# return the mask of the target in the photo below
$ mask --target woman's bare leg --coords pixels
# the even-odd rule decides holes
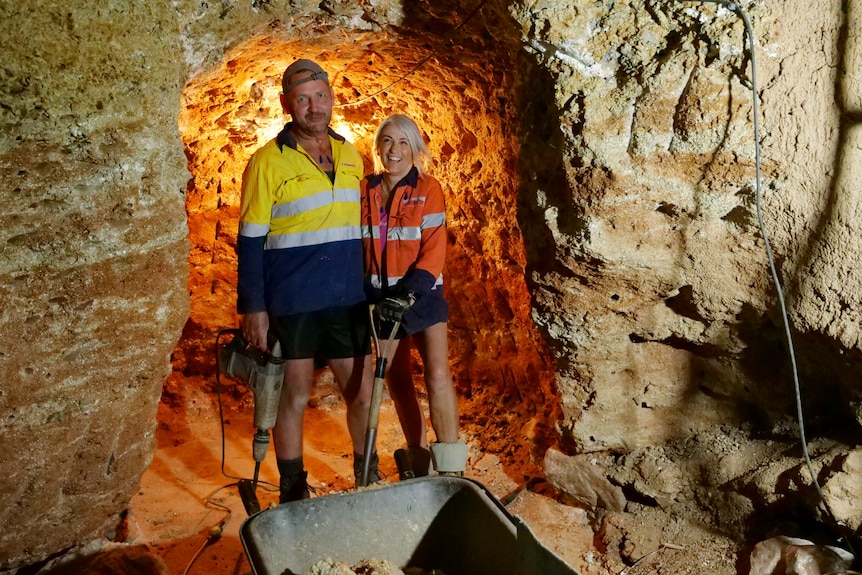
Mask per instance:
[[[424,414],[418,399],[412,375],[412,363],[410,355],[411,349],[410,340],[401,340],[389,362],[387,369],[386,381],[408,446],[418,447],[427,447],[427,432]],[[393,347],[399,342],[393,340]]]
[[[459,409],[457,395],[450,374],[448,356],[447,323],[442,322],[433,325],[420,333],[414,334],[413,338],[422,359],[424,367],[424,378],[429,398],[431,423],[436,435],[436,441],[443,443],[454,443],[459,441]]]

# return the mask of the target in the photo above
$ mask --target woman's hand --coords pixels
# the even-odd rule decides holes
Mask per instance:
[[[415,297],[413,292],[399,285],[397,285],[390,291],[379,305],[379,312],[381,319],[394,323],[400,321],[404,312],[412,306],[415,301]]]

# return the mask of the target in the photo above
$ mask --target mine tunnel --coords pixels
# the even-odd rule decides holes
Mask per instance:
[[[355,144],[363,156],[367,174],[372,167],[371,142],[377,125],[391,113],[407,113],[421,128],[435,162],[432,172],[442,183],[447,203],[448,245],[444,278],[450,310],[449,329],[450,366],[461,401],[462,430],[479,437],[484,449],[498,454],[525,474],[536,469],[551,438],[556,411],[552,358],[530,316],[530,296],[527,285],[528,246],[520,225],[519,196],[535,179],[530,164],[561,153],[546,143],[558,132],[552,110],[526,104],[552,85],[526,60],[515,29],[508,38],[486,28],[486,16],[478,15],[454,29],[417,18],[396,37],[375,32],[297,38],[277,25],[233,48],[221,64],[197,74],[184,89],[179,125],[191,175],[186,202],[191,249],[189,261],[190,318],[173,356],[174,380],[213,373],[215,335],[222,329],[236,327],[236,244],[242,172],[250,155],[280,130],[286,120],[278,100],[284,68],[297,58],[313,58],[327,70],[336,96],[332,127]]]
[[[568,545],[573,564],[599,563],[615,574],[634,566],[671,572],[673,558],[729,574],[750,549],[740,546],[774,533],[806,536],[807,521],[824,518],[811,478],[816,477],[850,535],[859,533],[860,308],[859,240],[860,92],[857,3],[826,3],[816,11],[781,2],[746,2],[754,33],[727,7],[714,2],[275,2],[86,3],[4,4],[6,56],[0,90],[4,126],[3,175],[4,371],[4,526],[0,562],[5,569],[34,564],[93,541],[154,541],[183,538],[160,551],[206,544],[208,528],[222,517],[204,504],[210,487],[221,487],[217,401],[224,401],[231,474],[251,471],[250,393],[236,381],[214,382],[216,335],[235,324],[236,238],[241,173],[249,155],[285,122],[277,99],[280,73],[295,58],[312,58],[328,69],[336,97],[334,127],[355,142],[370,169],[370,137],[381,120],[396,111],[414,117],[427,139],[447,201],[450,365],[461,400],[462,435],[505,466],[496,494],[504,496],[529,473],[577,503],[554,506],[545,540]],[[790,306],[779,311],[755,212],[756,117],[762,118],[764,216]],[[790,320],[799,355],[801,389],[791,378],[780,315]],[[800,452],[801,410],[805,413],[816,471],[809,473]],[[241,556],[237,538],[225,537],[226,556]],[[592,480],[584,488],[565,479],[578,472]],[[310,447],[332,451],[328,432]],[[570,541],[579,524],[587,533],[583,541]],[[536,496],[531,484],[514,503]]]

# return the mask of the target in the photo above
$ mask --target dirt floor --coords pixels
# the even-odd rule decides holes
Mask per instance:
[[[176,373],[169,381],[158,414],[157,446],[152,463],[142,478],[140,490],[131,501],[127,522],[126,544],[143,545],[164,560],[169,574],[219,573],[242,574],[252,573],[237,532],[247,515],[236,489],[237,478],[251,478],[255,469],[251,449],[253,432],[253,406],[248,395],[228,382],[222,382],[221,405],[224,422],[224,442],[217,395],[211,382],[182,379]],[[497,456],[482,453],[476,442],[465,436],[470,449],[468,477],[478,481],[499,498],[515,495],[508,509],[526,521],[529,514],[542,542],[581,573],[606,573],[587,569],[594,536],[585,510],[563,505],[521,486],[506,473]],[[354,489],[351,448],[345,425],[345,409],[327,370],[321,370],[305,423],[306,435],[305,462],[315,497]],[[391,401],[384,396],[376,444],[381,455],[380,468],[390,482],[399,480],[392,453],[404,444]],[[258,495],[262,509],[277,502],[277,471],[272,446],[261,466]],[[208,544],[210,530],[226,520],[221,538]]]
[[[237,479],[252,477],[253,402],[247,389],[228,380],[217,387],[212,378],[186,377],[175,371],[167,381],[158,414],[157,449],[113,543],[98,543],[95,549],[83,550],[84,559],[62,561],[35,572],[39,575],[138,575],[249,574],[253,573],[239,538],[239,528],[248,516],[237,492]],[[468,477],[479,482],[506,505],[506,509],[529,527],[541,543],[581,575],[638,575],[651,574],[730,575],[749,572],[737,558],[739,551],[733,543],[701,526],[668,514],[634,505],[624,513],[604,514],[564,503],[560,494],[544,480],[524,481],[522,470],[503,463],[497,456],[481,451],[481,441],[465,431],[461,436],[469,445]],[[327,370],[321,370],[307,416],[305,462],[316,497],[353,490],[352,452],[344,422],[345,409]],[[376,445],[381,455],[380,468],[390,482],[399,480],[392,453],[403,444],[392,402],[384,396]],[[278,477],[272,447],[260,468],[258,496],[262,508],[276,504]],[[221,528],[220,536],[212,537],[215,528]],[[337,550],[333,550],[332,559],[338,561]]]

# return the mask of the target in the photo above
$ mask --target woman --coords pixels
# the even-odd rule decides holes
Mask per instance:
[[[449,371],[447,332],[448,307],[443,294],[443,271],[446,247],[445,206],[441,184],[426,172],[430,162],[430,154],[415,123],[407,116],[396,114],[386,119],[379,127],[374,139],[374,173],[364,179],[361,186],[362,228],[365,258],[366,283],[371,301],[376,303],[381,318],[379,335],[381,339],[388,338],[395,321],[401,319],[400,328],[391,346],[386,379],[407,443],[415,475],[426,475],[429,468],[427,434],[425,421],[412,378],[410,342],[415,345],[423,362],[425,383],[428,394],[431,422],[437,441],[430,446],[430,456],[437,473],[463,474],[466,466],[467,448],[458,436],[458,401]]]

